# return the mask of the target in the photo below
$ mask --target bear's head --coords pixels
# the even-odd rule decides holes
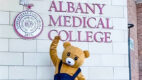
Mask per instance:
[[[69,42],[65,42],[63,46],[64,46],[65,49],[64,50],[62,55],[62,59],[63,63],[65,63],[70,66],[77,68],[81,66],[84,62],[84,59],[89,57],[89,52],[87,51],[82,51],[80,48],[72,46]]]

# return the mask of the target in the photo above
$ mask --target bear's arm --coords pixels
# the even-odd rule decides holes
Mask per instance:
[[[57,48],[60,38],[59,36],[56,36],[52,42],[50,48],[50,56],[52,61],[54,65],[55,67],[56,65],[59,61],[60,60],[57,55]]]
[[[81,71],[77,77],[77,80],[85,80],[85,78],[82,74]]]

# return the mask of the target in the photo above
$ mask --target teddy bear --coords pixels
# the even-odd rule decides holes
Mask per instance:
[[[64,42],[63,47],[64,45],[64,49],[62,55],[62,59],[59,59],[57,53],[57,47],[60,40],[60,36],[56,36],[53,40],[50,46],[50,56],[53,63],[55,67],[55,71],[54,80],[85,80],[85,77],[82,75],[80,67],[84,62],[85,58],[88,58],[89,56],[89,52],[86,50],[84,51],[77,47],[73,46],[72,46],[70,42]]]

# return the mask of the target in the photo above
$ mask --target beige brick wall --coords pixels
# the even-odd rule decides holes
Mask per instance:
[[[72,30],[74,31],[79,30],[83,32],[87,31],[94,31],[92,32],[101,31],[107,31],[106,29],[94,29],[74,28],[70,28],[54,27],[48,26],[49,18],[49,14],[55,15],[58,14],[54,12],[52,13],[48,12],[51,0],[30,0],[34,5],[35,6],[31,9],[41,15],[45,24],[42,34],[37,38],[32,40],[25,40],[20,38],[15,32],[12,25],[15,17],[18,13],[24,10],[22,6],[20,5],[19,4],[19,0],[0,0],[0,80],[53,80],[54,72],[54,67],[49,56],[49,47],[51,42],[52,41],[48,39],[48,34],[49,30],[55,29],[60,31],[61,30],[65,30],[67,31]],[[82,72],[86,78],[86,80],[129,80],[128,54],[127,25],[127,0],[62,0],[65,1],[73,2],[77,3],[80,2],[82,3],[89,2],[90,4],[95,3],[106,4],[106,8],[104,8],[104,14],[100,16],[99,14],[95,14],[85,15],[83,16],[93,16],[97,18],[100,17],[106,18],[106,17],[110,18],[110,23],[113,24],[114,28],[115,29],[109,30],[112,34],[111,38],[113,42],[111,43],[100,43],[92,42],[94,43],[84,42],[72,42],[72,45],[79,47],[84,50],[86,50],[86,49],[90,51],[91,56],[90,58],[85,60],[85,64],[80,68],[82,68]],[[59,57],[61,57],[61,54],[64,48],[63,47],[63,42],[60,42],[58,48]],[[60,15],[68,15],[70,14],[64,13],[60,13]],[[71,15],[80,16],[80,14],[79,14],[74,13]],[[77,37],[77,34],[74,33],[74,37]],[[57,1],[63,1],[61,0],[54,0]],[[82,35],[82,38],[86,36]]]

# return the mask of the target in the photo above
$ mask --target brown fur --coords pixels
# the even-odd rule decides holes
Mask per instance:
[[[60,72],[62,73],[66,73],[72,76],[73,76],[73,75],[84,62],[84,59],[89,57],[89,52],[87,51],[83,51],[79,48],[72,46],[69,42],[65,42],[63,46],[64,46],[65,49],[64,50],[62,56],[62,60],[63,62],[62,67]],[[55,74],[59,73],[58,72],[58,67],[61,59],[58,58],[57,53],[57,48],[60,38],[59,36],[56,36],[52,43],[50,47],[50,56],[55,67]],[[72,66],[67,65],[66,62],[66,58],[68,57],[67,54],[69,51],[71,54],[69,57],[73,59],[75,58],[73,57],[78,57],[78,60],[75,60],[75,64]],[[76,80],[85,80],[85,79],[81,72],[79,74],[75,79]]]

